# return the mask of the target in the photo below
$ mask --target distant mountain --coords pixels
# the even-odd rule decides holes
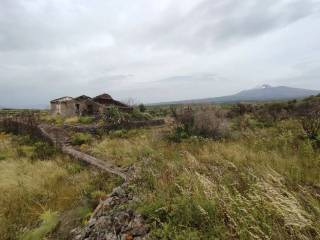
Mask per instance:
[[[251,89],[242,91],[236,94],[227,96],[211,98],[201,99],[188,100],[172,102],[169,104],[181,104],[204,103],[231,103],[242,102],[263,101],[286,100],[304,98],[313,95],[318,95],[320,92],[320,90],[312,90],[282,86],[273,87],[269,85],[264,85]]]

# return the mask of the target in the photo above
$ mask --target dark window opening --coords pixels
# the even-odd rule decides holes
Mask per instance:
[[[89,115],[93,114],[93,106],[92,105],[88,105],[88,113]]]

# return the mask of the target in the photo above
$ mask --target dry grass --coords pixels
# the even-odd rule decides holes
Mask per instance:
[[[83,150],[87,151],[99,158],[104,159],[110,161],[119,166],[123,166],[125,167],[133,164],[137,162],[139,157],[141,153],[145,152],[150,140],[150,136],[152,133],[142,129],[138,130],[131,130],[127,132],[122,130],[114,132],[109,135],[104,136],[102,139],[92,143],[88,146],[83,146]]]
[[[296,128],[295,123],[288,122],[280,124],[273,129],[264,129],[253,132],[246,132],[240,139],[225,141],[215,141],[199,138],[192,138],[179,143],[171,143],[153,132],[142,132],[141,137],[147,134],[148,138],[128,138],[134,142],[122,146],[130,152],[133,143],[149,150],[134,154],[134,161],[140,172],[141,178],[137,180],[137,193],[143,201],[136,207],[147,216],[153,225],[152,237],[165,239],[317,239],[320,235],[320,205],[319,194],[316,190],[320,185],[319,175],[320,169],[320,160],[319,155],[309,144],[308,140],[299,138],[299,127]],[[113,147],[119,146],[123,139],[112,139]],[[125,155],[130,158],[131,154]]]
[[[320,239],[320,152],[307,137],[300,123],[292,119],[275,123],[272,127],[265,128],[254,126],[234,129],[233,136],[227,140],[216,141],[200,137],[189,137],[178,143],[169,141],[167,135],[173,129],[157,128],[114,132],[99,139],[95,139],[88,145],[81,145],[82,149],[121,166],[135,165],[138,177],[134,185],[134,191],[140,201],[133,206],[144,214],[152,226],[151,239]],[[55,191],[60,200],[51,200],[61,209],[77,195],[78,188],[86,189],[85,183],[87,171],[81,171],[70,175],[63,164],[56,160],[51,163],[36,161],[34,168],[28,165],[28,148],[22,147],[22,152],[13,151],[7,136],[1,135],[0,148],[5,150],[0,164],[5,164],[5,171],[0,173],[5,181],[16,190],[22,181],[22,192],[34,197],[33,192],[45,197],[48,192],[45,186],[50,185],[50,194]],[[104,195],[99,190],[90,192],[90,196]],[[20,159],[10,168],[9,158]],[[22,200],[27,203],[28,208],[32,205],[35,209],[38,204],[30,204],[28,198]],[[49,198],[45,198],[47,203],[45,209],[57,210],[53,207],[49,207]],[[43,177],[42,178],[27,174],[32,171]],[[43,212],[40,207],[36,219]],[[62,188],[61,192],[55,186],[59,184]],[[69,185],[64,189],[63,185],[66,181]],[[73,191],[64,195],[67,189]],[[74,185],[70,186],[69,178]],[[5,180],[10,178],[19,180]],[[60,198],[67,195],[66,199]],[[257,124],[254,122],[247,125]]]
[[[30,232],[28,236],[42,236],[41,234],[46,233],[55,224],[44,225],[38,229],[40,223],[39,220],[43,214],[49,211],[57,212],[58,216],[75,208],[93,208],[90,197],[91,193],[98,190],[108,192],[115,185],[110,178],[99,173],[84,169],[76,163],[72,163],[69,159],[58,154],[49,159],[44,161],[30,158],[34,150],[33,145],[24,145],[19,142],[22,139],[0,133],[0,151],[4,157],[0,162],[0,233],[1,239],[17,239],[24,233]],[[81,224],[81,216],[75,214],[69,217],[79,219],[77,224]],[[57,239],[67,239],[69,236],[61,236]]]

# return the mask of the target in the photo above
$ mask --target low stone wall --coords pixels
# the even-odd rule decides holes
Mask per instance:
[[[127,123],[122,127],[125,128],[129,128],[127,129],[136,128],[148,127],[155,126],[160,126],[165,124],[165,123],[164,119],[154,119],[156,120],[139,121],[135,121]]]
[[[97,134],[102,131],[103,132],[107,132],[112,130],[121,129],[131,129],[147,127],[158,126],[164,125],[165,123],[164,119],[154,119],[156,120],[138,121],[134,121],[125,123],[118,125],[111,125],[99,126],[94,124],[86,125],[66,125],[66,123],[63,127],[67,130],[72,130],[76,132],[85,132],[93,134]]]
[[[15,134],[24,135],[29,135],[33,136],[33,137],[46,142],[53,145],[57,144],[51,139],[49,135],[45,133],[37,123],[28,121],[23,121],[23,119],[19,120],[14,119],[10,118],[5,118],[0,120],[0,131],[2,131]]]
[[[128,184],[132,179],[128,178],[127,174],[117,167],[107,162],[94,158],[94,157],[78,151],[66,143],[68,137],[66,131],[52,125],[37,125],[34,123],[18,121],[9,118],[0,120],[0,130],[17,134],[29,134],[35,137],[43,140],[61,148],[62,152],[67,154],[79,160],[87,163],[107,172],[117,175],[124,179],[124,183],[114,189],[107,199],[101,202],[92,215],[88,224],[84,227],[80,227],[72,230],[68,239],[79,240],[112,239],[139,239],[141,240],[148,239],[149,227],[144,218],[133,210],[128,208],[129,203],[133,203],[134,198]],[[135,126],[146,126],[144,125],[136,124]]]

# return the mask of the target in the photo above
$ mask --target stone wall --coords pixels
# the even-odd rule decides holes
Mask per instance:
[[[128,122],[117,125],[111,125],[99,126],[94,124],[82,125],[84,124],[74,125],[64,125],[64,128],[68,130],[72,130],[76,132],[85,132],[93,134],[97,134],[102,131],[103,132],[107,132],[112,130],[121,129],[131,129],[147,127],[158,126],[164,125],[165,123],[164,119],[154,119],[156,120],[136,121]]]

